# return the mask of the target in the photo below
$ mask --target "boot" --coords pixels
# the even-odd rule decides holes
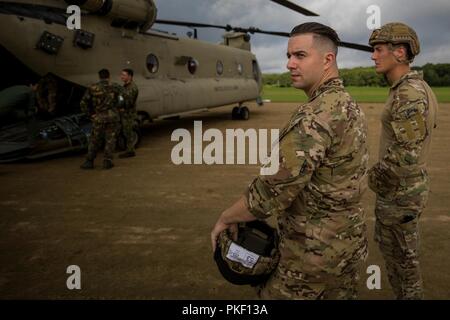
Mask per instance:
[[[106,158],[103,162],[103,169],[110,169],[114,167],[114,165],[112,161],[113,160],[107,159]]]
[[[79,167],[82,169],[92,169],[94,168],[94,164],[92,160],[88,160],[88,159]]]
[[[124,158],[135,157],[136,155],[134,151],[126,151],[126,152],[119,154],[119,158]]]

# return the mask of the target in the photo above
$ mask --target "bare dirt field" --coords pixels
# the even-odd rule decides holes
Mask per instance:
[[[203,120],[203,129],[218,128],[223,132],[228,128],[281,128],[297,105],[270,103],[261,108],[250,104],[251,116],[249,121],[230,121],[230,107],[224,107],[176,120],[159,121],[143,129],[144,135],[135,159],[115,159],[116,167],[109,171],[101,170],[101,158],[97,160],[96,169],[90,172],[78,169],[85,157],[81,154],[72,154],[37,161],[0,165],[0,299],[256,299],[253,288],[232,285],[223,280],[213,260],[210,246],[209,233],[219,214],[237,199],[259,170],[258,165],[174,165],[171,160],[171,150],[177,143],[171,141],[171,133],[179,127],[193,131],[193,120]],[[431,193],[428,206],[421,219],[421,259],[426,299],[450,299],[450,129],[450,104],[441,104],[438,127],[435,132],[428,168],[431,179]],[[373,239],[374,215],[374,194],[367,190],[364,198],[370,243],[370,255],[365,265],[380,265],[382,272],[382,290],[368,290],[366,286],[367,273],[361,273],[360,299],[392,299],[393,295],[388,283],[382,259]],[[381,104],[362,104],[369,122],[371,165],[377,157]],[[81,269],[81,290],[68,290],[66,286],[67,275],[66,270],[69,265],[78,265]]]

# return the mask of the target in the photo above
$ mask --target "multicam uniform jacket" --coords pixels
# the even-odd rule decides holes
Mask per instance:
[[[270,176],[258,176],[250,185],[247,192],[248,209],[255,217],[263,219],[273,215],[277,217],[280,236],[280,249],[281,257],[277,271],[294,280],[303,280],[315,282],[324,282],[352,271],[355,267],[367,255],[367,239],[361,197],[366,188],[366,174],[368,161],[367,136],[367,127],[365,117],[362,111],[345,90],[341,79],[334,78],[321,85],[313,94],[310,99],[297,110],[281,133],[279,141],[280,169],[277,174]]]

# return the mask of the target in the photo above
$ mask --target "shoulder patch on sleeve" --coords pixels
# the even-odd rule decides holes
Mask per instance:
[[[396,92],[394,98],[393,109],[393,113],[394,118],[401,119],[408,119],[412,117],[417,114],[423,114],[427,106],[427,96],[424,88],[419,83],[411,82],[407,82],[407,83],[400,85]]]
[[[392,121],[391,124],[394,132],[399,142],[411,142],[424,139],[426,134],[426,127],[425,120],[421,114],[415,114],[415,115],[405,120],[401,121]]]
[[[292,176],[296,176],[308,169],[308,166],[314,166],[321,162],[325,154],[327,146],[328,139],[323,137],[328,137],[328,133],[319,123],[315,121],[316,117],[309,115],[299,121],[283,138],[280,143],[280,154],[282,157],[282,164],[287,170],[291,172]]]

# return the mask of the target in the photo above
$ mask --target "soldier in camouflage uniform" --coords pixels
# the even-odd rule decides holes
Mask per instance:
[[[49,113],[54,115],[56,111],[57,101],[57,93],[58,87],[56,78],[52,74],[48,74],[40,79],[37,85],[36,98],[39,108],[39,112]]]
[[[113,167],[113,153],[115,149],[117,135],[120,127],[120,120],[118,112],[118,108],[119,98],[122,93],[122,87],[117,84],[111,84],[109,79],[110,75],[108,70],[104,69],[99,71],[100,82],[90,86],[87,90],[82,99],[80,104],[81,110],[91,118],[93,127],[91,133],[89,141],[88,152],[86,160],[81,166],[82,169],[93,169],[93,162],[96,157],[97,152],[101,145],[104,137],[105,143],[103,169],[109,169]]]
[[[318,23],[305,23],[294,28],[291,33],[288,46],[288,67],[294,87],[304,90],[308,97],[308,102],[300,106],[282,131],[279,138],[280,170],[274,175],[256,177],[240,200],[222,213],[211,234],[213,249],[218,235],[223,230],[229,228],[233,231],[236,222],[264,219],[274,215],[277,219],[280,238],[279,248],[281,256],[278,266],[267,282],[259,288],[259,297],[265,299],[355,299],[359,267],[367,255],[367,238],[361,197],[367,186],[366,175],[368,161],[367,136],[367,126],[364,114],[345,89],[338,75],[336,60],[338,37],[333,29]]]
[[[435,126],[438,106],[435,95],[419,73],[411,70],[409,65],[420,50],[419,40],[414,30],[402,23],[389,23],[374,31],[368,43],[375,48],[372,58],[375,62],[377,72],[383,74],[391,86],[388,99],[382,115],[382,133],[380,141],[379,162],[369,171],[369,186],[377,194],[375,210],[376,219],[375,236],[386,263],[389,280],[397,299],[423,299],[422,282],[418,257],[419,235],[418,220],[426,204],[429,190],[429,180],[426,170],[426,162],[431,140],[432,131]]]
[[[127,148],[125,152],[119,155],[120,158],[135,157],[135,138],[136,134],[133,128],[135,124],[137,117],[136,107],[136,103],[138,95],[138,89],[136,85],[133,81],[133,74],[134,74],[132,69],[123,69],[121,75],[121,79],[124,83],[124,98],[125,102],[123,108],[120,109],[121,122],[122,126],[122,131],[124,135],[126,140],[126,144]]]

